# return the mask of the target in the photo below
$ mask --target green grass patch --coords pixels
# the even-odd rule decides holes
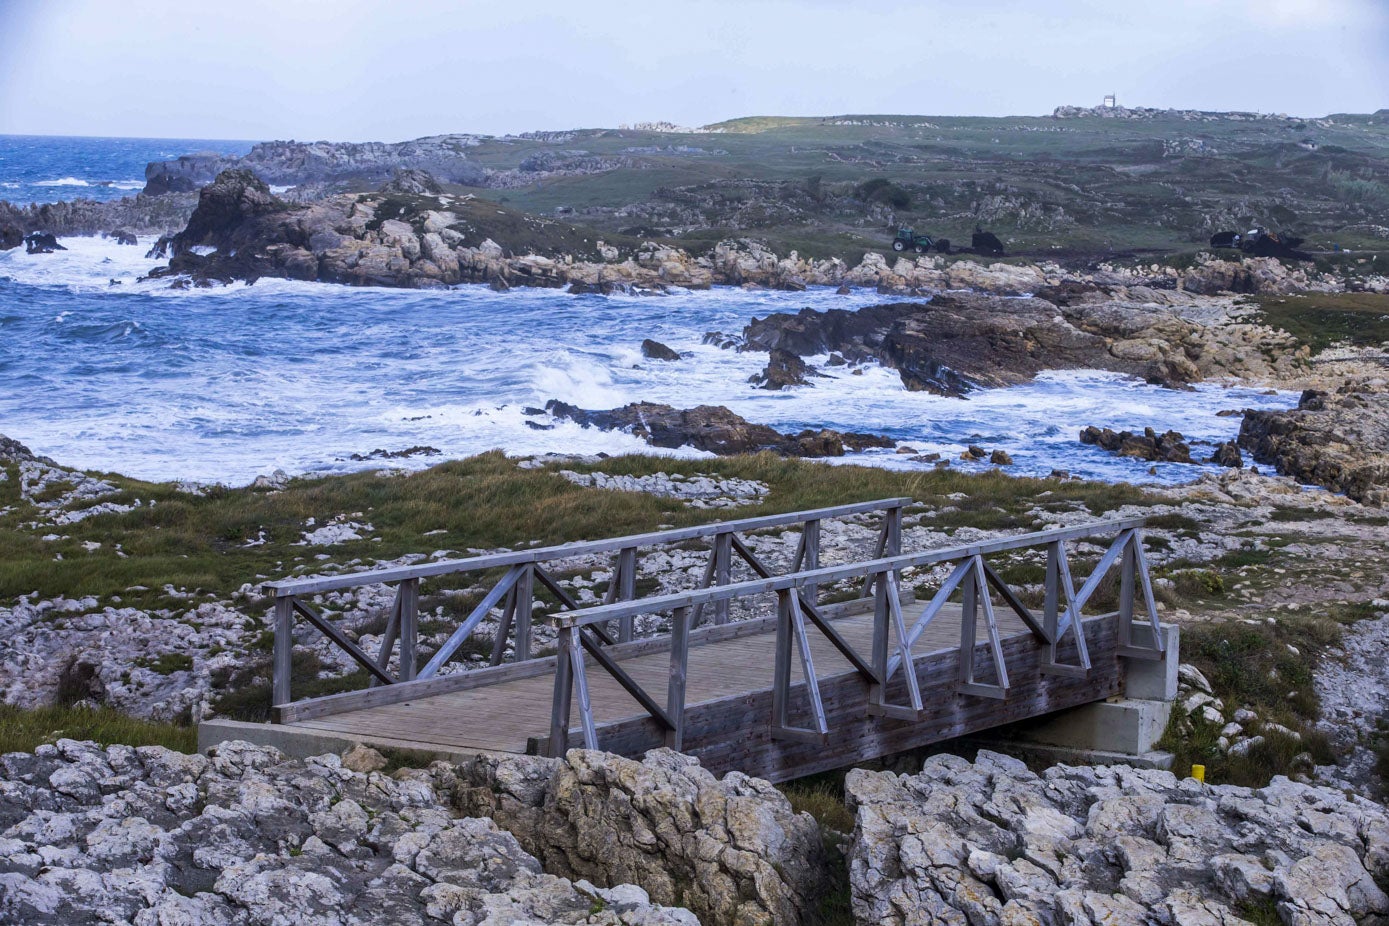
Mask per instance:
[[[1336,753],[1328,738],[1314,725],[1321,711],[1311,669],[1319,657],[1339,641],[1348,613],[1283,614],[1274,623],[1231,621],[1186,625],[1182,634],[1182,657],[1205,673],[1215,695],[1226,705],[1227,717],[1237,707],[1248,707],[1257,713],[1261,722],[1275,722],[1299,733],[1302,739],[1250,729],[1264,736],[1264,742],[1241,757],[1224,754],[1217,743],[1221,726],[1193,717],[1193,729],[1185,735],[1177,729],[1181,718],[1176,714],[1158,747],[1175,753],[1174,769],[1184,775],[1194,763],[1206,765],[1208,782],[1262,787],[1275,775],[1292,773],[1298,755],[1309,752],[1317,765],[1335,762]]]
[[[1285,296],[1264,296],[1257,299],[1265,323],[1284,330],[1308,346],[1315,354],[1337,343],[1376,347],[1389,340],[1389,295],[1372,293],[1307,293]]]
[[[28,710],[8,705],[0,705],[0,753],[31,752],[42,744],[53,743],[62,738],[94,741],[102,745],[123,744],[134,746],[157,745],[185,753],[196,752],[196,729],[191,726],[138,720],[110,708],[50,707]]]

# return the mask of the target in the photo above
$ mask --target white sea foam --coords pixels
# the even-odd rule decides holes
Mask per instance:
[[[0,305],[0,431],[66,463],[141,477],[240,484],[279,467],[291,472],[341,472],[369,465],[350,456],[427,444],[454,458],[500,447],[512,454],[558,452],[654,452],[641,440],[524,412],[553,398],[587,408],[610,408],[636,401],[725,405],[750,420],[788,431],[821,426],[886,434],[908,446],[954,459],[970,443],[1011,453],[1017,473],[1044,474],[1056,468],[1107,480],[1175,482],[1195,478],[1196,468],[1168,463],[1157,468],[1078,444],[1077,433],[1085,425],[1179,430],[1195,441],[1233,438],[1240,419],[1215,414],[1229,408],[1291,406],[1296,397],[1212,384],[1176,393],[1108,372],[1048,373],[1021,387],[976,392],[964,401],[905,390],[896,372],[870,364],[855,372],[809,358],[825,375],[810,386],[775,392],[756,389],[747,380],[767,362],[764,354],[720,350],[701,342],[706,330],[737,332],[755,315],[812,308],[853,308],[881,301],[875,293],[703,291],[663,298],[576,296],[540,288],[499,294],[481,286],[442,291],[362,289],[287,281],[176,291],[165,281],[135,281],[161,262],[106,238],[65,238],[68,251],[46,255],[0,252]],[[931,465],[888,449],[841,459],[894,468],[922,468]],[[689,356],[677,362],[647,361],[638,349],[650,336]],[[440,461],[436,455],[389,462],[418,468]],[[688,448],[660,453],[702,455]]]
[[[90,185],[88,181],[79,178],[71,177],[65,177],[53,180],[35,181],[34,186],[51,187],[86,187]]]

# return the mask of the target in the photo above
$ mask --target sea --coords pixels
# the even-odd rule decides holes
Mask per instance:
[[[498,293],[478,284],[430,292],[273,281],[183,291],[140,278],[163,262],[145,257],[150,241],[127,247],[105,238],[62,238],[67,251],[30,256],[21,248],[0,253],[0,432],[67,465],[147,479],[241,485],[267,473],[322,474],[385,466],[416,468],[493,449],[515,455],[655,453],[694,459],[708,455],[694,449],[656,450],[632,435],[596,430],[534,412],[552,398],[596,410],[638,401],[723,405],[752,421],[787,431],[821,427],[886,434],[916,453],[872,450],[829,461],[910,470],[935,466],[921,456],[935,453],[968,471],[990,468],[959,459],[969,444],[1009,453],[1014,475],[1046,475],[1057,469],[1104,481],[1164,484],[1187,482],[1214,467],[1143,463],[1079,443],[1082,427],[1177,429],[1193,442],[1193,456],[1208,457],[1214,444],[1237,435],[1240,408],[1292,408],[1296,394],[1215,382],[1178,392],[1101,370],[1046,373],[1029,384],[949,398],[907,391],[891,369],[828,367],[825,357],[807,359],[824,374],[808,386],[768,392],[748,382],[766,363],[766,354],[725,350],[703,342],[711,330],[737,335],[750,320],[775,312],[868,306],[883,300],[871,288],[840,295],[827,288],[794,293],[719,288],[660,296],[582,295],[532,288]],[[203,150],[237,153],[251,147],[244,142],[0,137],[0,198],[30,201],[134,195],[115,185],[142,177],[145,162]],[[647,360],[639,348],[644,338],[655,338],[683,354],[676,363]],[[440,454],[383,460],[371,455],[424,446]]]

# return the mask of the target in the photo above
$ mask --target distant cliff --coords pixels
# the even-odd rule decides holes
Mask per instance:
[[[442,135],[395,143],[368,143],[276,141],[257,144],[245,157],[229,157],[209,152],[186,155],[173,160],[148,163],[145,173],[146,185],[144,192],[149,195],[195,191],[212,181],[222,170],[247,169],[273,187],[355,181],[374,186],[391,178],[398,169],[423,169],[444,182],[478,186],[486,179],[486,170],[469,160],[465,150],[478,144],[477,137],[469,135]]]

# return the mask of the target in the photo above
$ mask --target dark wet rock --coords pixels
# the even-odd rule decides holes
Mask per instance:
[[[59,243],[54,234],[45,232],[34,232],[25,237],[26,251],[30,254],[48,254],[67,249]]]
[[[254,220],[285,211],[288,205],[272,195],[264,182],[248,170],[227,170],[218,175],[215,181],[200,191],[198,204],[184,230],[172,239],[170,251],[175,258],[198,246],[210,246],[220,249],[235,249],[244,245],[264,243],[259,237],[251,235],[255,228],[247,228]]]
[[[0,223],[0,251],[9,250],[20,246],[24,241],[24,233],[22,228],[12,223]]]
[[[741,335],[731,335],[718,331],[710,331],[705,333],[702,339],[702,343],[723,349],[740,350],[744,347],[745,342]]]
[[[1236,440],[1219,443],[1209,461],[1222,466],[1239,469],[1243,467],[1243,458]]]
[[[1389,502],[1389,392],[1383,384],[1364,385],[1350,383],[1333,393],[1311,390],[1304,392],[1296,409],[1285,411],[1247,411],[1237,441],[1256,461],[1274,465],[1280,474],[1291,476],[1302,482],[1341,492],[1365,504],[1383,505]]]
[[[988,452],[976,445],[969,445],[961,455],[961,459],[973,461],[978,461],[984,459]]]
[[[1001,466],[1008,466],[1013,465],[1014,461],[1012,457],[1006,451],[999,449],[995,449],[990,453],[989,461],[992,465]]]
[[[641,344],[641,351],[644,358],[655,360],[676,362],[682,358],[679,353],[663,343],[648,338],[643,340]]]
[[[871,357],[897,371],[907,389],[960,397],[974,388],[1006,386],[1026,382],[1041,371],[1059,369],[1103,369],[1135,375],[1154,383],[1175,387],[1201,380],[1203,373],[1189,355],[1203,356],[1199,346],[1188,343],[1197,339],[1201,327],[1169,311],[1145,311],[1087,304],[1061,308],[1046,300],[951,293],[937,296],[929,303],[902,303],[868,307],[856,311],[832,309],[821,313],[807,308],[794,315],[778,313],[754,321],[745,328],[746,349],[783,350],[802,356],[838,351],[848,358]]]
[[[353,461],[360,462],[375,460],[406,459],[418,456],[437,456],[442,454],[441,450],[430,446],[418,445],[404,449],[392,451],[378,448],[366,454],[353,454],[348,458]]]
[[[127,229],[117,229],[110,232],[107,237],[114,239],[119,245],[138,246],[138,238],[134,233]]]
[[[852,293],[852,289],[848,283],[842,283],[836,290],[836,295],[849,295]]]
[[[657,447],[672,449],[687,446],[721,455],[729,455],[769,451],[789,456],[829,457],[872,447],[890,447],[894,443],[890,439],[876,435],[807,430],[794,435],[781,433],[766,425],[753,424],[723,406],[700,406],[686,410],[655,403],[634,403],[611,410],[587,410],[552,399],[545,407],[553,416],[604,430],[626,431]]]
[[[1190,448],[1181,434],[1172,430],[1159,434],[1152,428],[1145,428],[1143,435],[1127,431],[1116,432],[1111,429],[1088,426],[1080,432],[1080,441],[1085,444],[1098,446],[1103,449],[1124,456],[1154,462],[1193,463],[1190,453]]]
[[[773,348],[770,352],[769,362],[762,372],[749,378],[749,382],[762,389],[777,390],[791,386],[811,385],[807,377],[817,375],[810,366],[794,353],[780,348]]]

